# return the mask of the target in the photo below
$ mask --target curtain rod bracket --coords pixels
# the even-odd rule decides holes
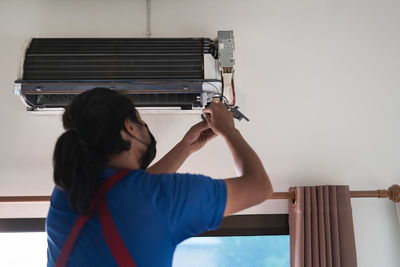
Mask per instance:
[[[297,199],[298,201],[297,197],[298,198],[296,189],[295,188],[291,188],[289,191],[289,199],[291,199],[292,205],[294,208],[297,204]]]
[[[400,186],[396,184],[390,187],[388,191],[389,191],[389,199],[396,203],[399,203],[400,201]]]

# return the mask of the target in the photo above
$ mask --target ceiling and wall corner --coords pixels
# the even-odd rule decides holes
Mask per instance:
[[[399,121],[400,77],[400,36],[398,32],[400,25],[400,3],[394,0],[306,1],[187,1],[173,0],[167,1],[153,0],[151,14],[152,37],[213,37],[218,30],[232,29],[235,35],[236,55],[235,83],[238,105],[251,121],[235,122],[239,129],[261,158],[271,178],[275,191],[287,191],[291,185],[348,184],[352,190],[366,190],[385,189],[400,180],[400,125]],[[26,112],[18,97],[13,95],[13,83],[17,76],[24,42],[31,37],[146,37],[146,1],[106,0],[61,1],[39,0],[0,0],[0,100],[0,171],[0,195],[50,195],[53,188],[51,158],[55,142],[62,131],[60,116],[34,116]],[[400,229],[395,205],[390,200],[370,199],[352,199],[359,266],[397,266],[400,261]],[[232,159],[222,138],[217,138],[190,158],[181,168],[181,172],[203,173],[215,178],[235,177]],[[199,115],[145,115],[145,119],[158,141],[158,158],[174,145],[192,125],[200,120]],[[46,215],[48,206],[44,204],[0,204],[0,217],[33,217]],[[287,213],[287,201],[274,199],[241,213]]]

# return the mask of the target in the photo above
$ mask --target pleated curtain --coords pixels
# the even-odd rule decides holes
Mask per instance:
[[[291,267],[357,267],[357,261],[353,222],[349,186],[317,186],[313,187],[293,187],[289,190],[295,192],[297,196],[297,200],[295,204],[289,201],[289,214]]]
[[[399,226],[400,224],[400,203],[395,204],[397,205],[397,209],[399,221]]]

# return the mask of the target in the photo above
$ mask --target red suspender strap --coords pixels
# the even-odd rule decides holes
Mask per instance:
[[[112,219],[111,215],[106,199],[99,205],[98,212],[102,229],[107,243],[109,247],[114,258],[119,266],[135,267],[136,266],[118,231]]]
[[[55,264],[55,267],[63,267],[67,265],[68,259],[73,247],[76,240],[78,236],[80,231],[85,224],[91,216],[87,216],[80,215],[77,219],[62,249],[60,254],[59,255]]]
[[[91,211],[98,210],[100,221],[105,238],[114,258],[119,266],[136,266],[116,228],[107,205],[106,196],[107,192],[131,170],[125,169],[117,172],[106,180],[104,184],[97,191],[90,204],[89,209]],[[72,229],[67,238],[55,264],[55,267],[62,267],[66,266],[71,252],[77,238],[82,228],[92,215],[79,215]]]

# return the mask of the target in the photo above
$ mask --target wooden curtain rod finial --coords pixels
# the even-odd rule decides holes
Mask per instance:
[[[393,202],[398,203],[400,202],[400,186],[398,185],[393,185],[389,188],[388,192],[389,190],[389,200],[390,198]]]

